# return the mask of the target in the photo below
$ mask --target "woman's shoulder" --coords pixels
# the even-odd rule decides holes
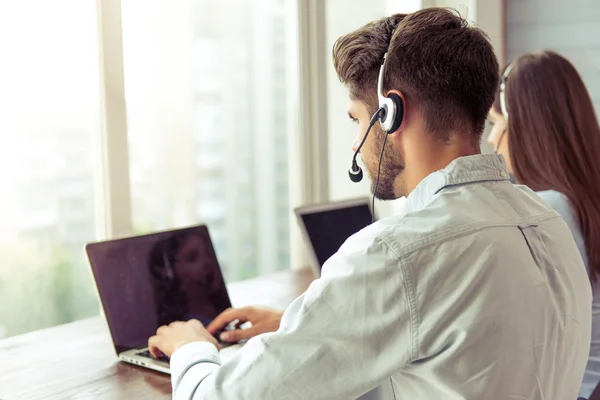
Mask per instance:
[[[564,218],[573,218],[573,211],[570,203],[567,197],[563,193],[553,190],[547,190],[543,191],[535,192],[542,200],[560,214]]]
[[[575,213],[568,198],[563,194],[557,191],[551,190],[536,192],[541,199],[552,208],[564,219],[572,234],[583,258],[587,265],[586,252],[584,242]]]

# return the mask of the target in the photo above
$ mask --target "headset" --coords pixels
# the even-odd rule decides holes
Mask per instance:
[[[508,116],[509,118],[506,99],[506,83],[511,71],[514,67],[514,63],[510,63],[505,70],[501,78],[499,98],[500,98],[500,106],[502,114],[505,119],[508,125]],[[495,153],[498,153],[499,148],[502,141],[506,133],[507,129],[506,127],[502,132],[498,140],[494,150]]]
[[[503,74],[501,78],[500,91],[500,101],[501,111],[505,119],[508,121],[508,113],[506,99],[506,83],[511,71],[514,67],[514,63],[511,63],[506,69]]]
[[[372,116],[368,127],[363,138],[353,156],[351,167],[349,170],[349,177],[353,182],[357,183],[361,181],[363,177],[362,169],[358,165],[356,159],[364,143],[374,124],[379,120],[381,128],[386,133],[379,160],[378,171],[375,188],[372,199],[373,223],[375,218],[375,195],[378,189],[382,160],[384,151],[388,136],[397,131],[403,121],[404,113],[404,105],[401,97],[397,94],[393,93],[386,97],[383,91],[383,82],[388,58],[386,52],[383,57],[378,78],[377,90],[379,107],[377,111]]]
[[[356,159],[367,137],[376,121],[379,120],[381,128],[388,134],[394,133],[400,126],[402,122],[404,114],[404,106],[401,98],[398,94],[392,93],[388,98],[383,92],[383,82],[387,61],[387,51],[383,57],[380,69],[377,88],[378,96],[379,108],[372,116],[367,130],[363,138],[353,156],[351,167],[349,170],[349,176],[352,181],[357,183],[361,181],[363,177],[362,169],[358,165]],[[387,139],[387,134],[384,143],[384,147]],[[377,179],[379,181],[379,172]]]

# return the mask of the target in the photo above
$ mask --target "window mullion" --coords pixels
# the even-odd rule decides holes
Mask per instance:
[[[127,120],[125,96],[123,64],[123,48],[121,14],[121,0],[97,0],[98,12],[100,79],[100,102],[101,110],[100,114],[101,126],[99,142],[101,151],[100,170],[97,187],[100,189],[97,197],[100,201],[98,209],[99,217],[99,238],[109,238],[128,235],[132,233],[128,145],[127,130]]]

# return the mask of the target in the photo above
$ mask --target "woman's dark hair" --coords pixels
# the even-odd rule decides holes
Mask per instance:
[[[600,166],[600,128],[590,96],[578,72],[568,60],[556,53],[549,51],[521,55],[514,63],[506,82],[505,94],[508,117],[508,141],[512,166],[517,180],[535,191],[554,190],[565,195],[573,208],[584,240],[591,281],[595,281],[600,274]],[[495,110],[501,114],[499,94],[494,105]]]

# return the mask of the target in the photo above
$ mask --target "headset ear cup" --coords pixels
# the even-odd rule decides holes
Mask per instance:
[[[393,113],[394,119],[390,128],[387,133],[391,134],[397,131],[401,124],[403,119],[404,111],[403,102],[400,96],[396,93],[392,93],[387,97],[392,100],[395,109],[395,113]]]

